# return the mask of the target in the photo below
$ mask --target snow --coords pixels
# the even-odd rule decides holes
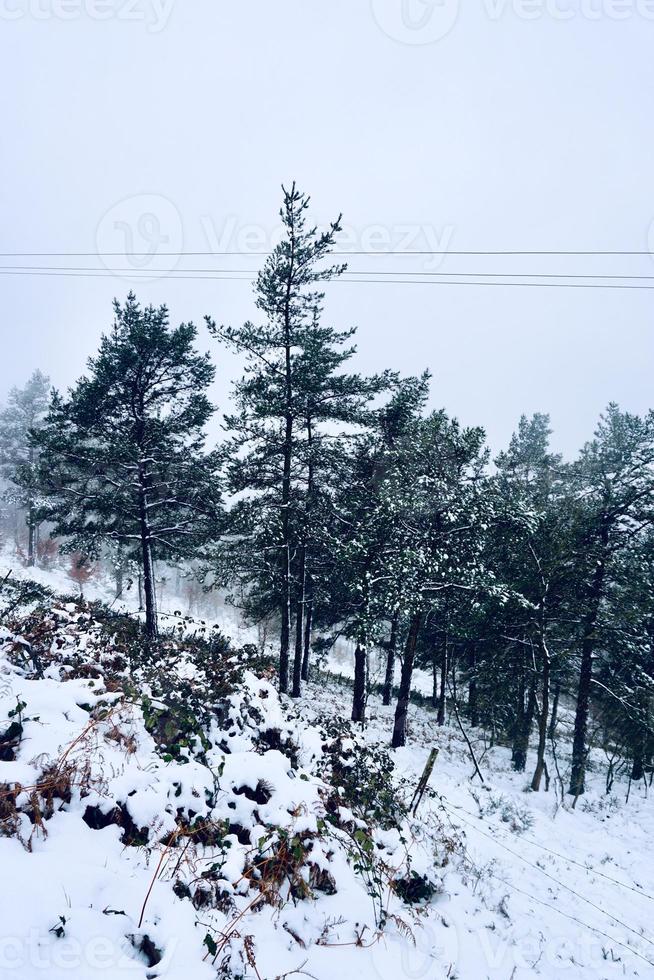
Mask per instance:
[[[324,720],[349,717],[349,689],[324,677],[308,686],[299,704],[279,697],[270,682],[245,671],[242,687],[229,700],[227,718],[209,731],[207,752],[169,759],[148,731],[139,701],[106,688],[101,661],[95,677],[72,676],[55,662],[36,680],[10,656],[12,634],[0,634],[0,736],[20,700],[23,735],[12,759],[0,762],[0,816],[7,785],[19,783],[17,829],[0,837],[0,979],[55,980],[133,977],[201,980],[215,977],[225,956],[234,976],[274,978],[300,971],[319,980],[355,977],[365,980],[456,977],[461,980],[555,978],[654,977],[654,867],[650,857],[654,828],[652,802],[641,787],[633,788],[626,804],[626,785],[618,782],[607,797],[600,770],[590,772],[590,788],[574,810],[552,781],[549,793],[527,793],[527,775],[512,772],[508,748],[485,746],[481,732],[470,731],[486,782],[475,779],[466,743],[456,727],[437,728],[433,712],[412,705],[408,745],[392,753],[399,794],[411,796],[433,746],[440,750],[427,795],[414,821],[371,829],[376,853],[399,874],[410,853],[413,871],[432,873],[441,887],[428,903],[410,909],[395,896],[385,895],[390,915],[381,936],[376,930],[374,903],[348,849],[361,821],[345,801],[325,833],[327,785],[324,781]],[[282,840],[301,841],[316,869],[328,873],[337,888],[302,899],[280,886],[277,902],[263,902],[251,864],[255,855],[265,859]],[[371,697],[367,729],[344,737],[340,751],[355,754],[360,743],[379,754],[389,741],[393,711]],[[69,777],[71,795],[53,799],[52,814],[32,822],[29,815],[34,788],[52,767]],[[72,605],[60,610],[62,635],[90,658],[94,656],[93,623]],[[230,823],[222,842],[175,838],[181,816],[189,823],[202,817]],[[120,805],[130,816],[135,834],[145,830],[147,842],[125,842],[125,825],[89,826],[90,809],[109,818]],[[63,573],[34,573],[45,584],[61,590]],[[216,941],[231,935],[215,965],[207,933]],[[273,730],[281,736],[278,748],[261,745],[260,734]],[[160,961],[148,966],[149,943],[161,953]],[[181,880],[196,901],[172,887]],[[567,765],[567,746],[562,738],[560,766]],[[226,902],[216,900],[216,881]],[[200,904],[203,888],[210,900]]]

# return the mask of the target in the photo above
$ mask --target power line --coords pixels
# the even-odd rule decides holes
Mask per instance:
[[[335,283],[348,284],[393,284],[431,286],[443,285],[533,288],[602,289],[625,290],[654,290],[654,285],[648,285],[607,282],[590,282],[586,283],[572,282],[487,281],[467,279],[431,279],[361,278],[350,278],[338,277],[330,281]],[[209,275],[171,273],[160,270],[130,270],[124,275],[135,280],[150,281],[154,279],[229,281],[239,281],[250,282],[255,276],[254,272],[247,275],[240,275],[216,273]],[[0,268],[0,275],[9,276],[67,277],[116,279],[120,275],[112,270],[75,272],[69,271],[13,270]],[[534,274],[529,278],[538,278],[538,274]]]
[[[453,276],[459,277],[513,279],[525,279],[620,280],[654,281],[654,275],[612,274],[580,273],[523,273],[456,271],[445,272],[437,271],[413,270],[406,271],[398,270],[356,270],[348,269],[341,275],[348,276],[372,276],[376,277],[407,276],[442,278]],[[11,272],[78,272],[110,274],[132,274],[165,276],[169,274],[167,270],[126,267],[99,269],[83,266],[64,266],[0,265],[0,271]],[[256,277],[259,270],[246,269],[199,268],[183,268],[175,270],[178,274],[191,275],[240,275]]]
[[[407,250],[403,249],[373,250],[336,250],[329,254],[334,255],[354,256],[359,255],[382,257],[387,256],[507,256],[643,256],[654,257],[654,250],[449,250]],[[117,252],[95,251],[24,251],[16,251],[0,252],[1,257],[142,257],[149,253],[122,250]],[[157,256],[269,256],[271,251],[208,250],[200,251],[180,250],[178,251],[157,251]]]

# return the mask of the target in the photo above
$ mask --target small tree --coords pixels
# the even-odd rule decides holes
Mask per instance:
[[[48,407],[49,378],[37,370],[22,389],[12,388],[9,394],[8,404],[0,413],[0,475],[10,483],[5,497],[17,507],[25,512],[28,532],[27,565],[34,566],[36,554],[38,481],[37,476],[38,450],[29,434],[42,426]]]
[[[83,590],[85,585],[93,576],[96,570],[95,565],[90,562],[86,556],[77,552],[73,552],[70,556],[70,564],[68,574],[79,587],[80,599],[84,598]]]

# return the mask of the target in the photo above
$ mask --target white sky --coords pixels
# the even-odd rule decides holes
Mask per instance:
[[[456,7],[456,0],[241,0],[0,0],[0,79],[3,104],[0,131],[0,251],[120,251],[167,239],[159,248],[193,250],[267,248],[276,225],[281,183],[294,179],[311,194],[319,222],[343,212],[355,248],[405,247],[408,227],[413,248],[646,250],[654,217],[653,162],[654,1],[643,0],[485,0]],[[359,326],[357,369],[370,372],[388,366],[413,374],[428,366],[434,372],[433,399],[467,424],[484,424],[494,450],[505,444],[521,413],[551,412],[557,448],[571,453],[592,433],[598,414],[610,399],[637,413],[651,406],[654,295],[646,291],[402,285],[329,285],[327,314],[336,327]],[[1,277],[0,282],[0,397],[38,366],[61,388],[75,381],[111,320],[111,299],[128,291],[126,279]],[[133,287],[143,302],[168,303],[173,320],[239,322],[253,315],[249,283],[163,279]],[[578,272],[654,275],[651,258],[450,258],[439,271]],[[360,257],[350,259],[350,269],[435,271],[423,257]],[[257,268],[259,257],[184,259],[187,268]],[[217,401],[223,409],[235,365],[228,357],[218,363]],[[0,259],[0,263],[95,265],[93,259]],[[251,226],[260,229],[261,240],[246,237]]]

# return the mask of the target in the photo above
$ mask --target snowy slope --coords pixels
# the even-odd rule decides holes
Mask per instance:
[[[25,643],[34,643],[34,622],[6,623],[0,641],[0,862],[2,870],[0,977],[24,980],[134,976],[176,978],[289,976],[387,978],[408,977],[520,980],[527,977],[654,977],[654,876],[649,847],[654,825],[650,801],[618,783],[613,797],[604,796],[601,774],[574,812],[557,791],[525,793],[526,776],[511,772],[508,749],[484,749],[481,733],[472,733],[485,782],[473,778],[468,748],[456,727],[437,728],[431,712],[413,707],[409,745],[386,756],[392,713],[372,698],[366,732],[352,732],[338,720],[349,716],[349,690],[322,676],[297,704],[279,698],[262,669],[246,670],[210,709],[201,735],[178,739],[170,704],[156,697],[157,675],[131,671],[119,655],[117,641],[88,609],[54,600],[50,614],[35,627],[43,641],[43,678],[35,677]],[[183,700],[203,690],[208,669],[182,652],[157,668]],[[397,801],[409,802],[432,746],[440,749],[430,789],[414,819],[388,803],[384,771],[389,758]],[[428,880],[430,893],[409,906],[399,882]]]

